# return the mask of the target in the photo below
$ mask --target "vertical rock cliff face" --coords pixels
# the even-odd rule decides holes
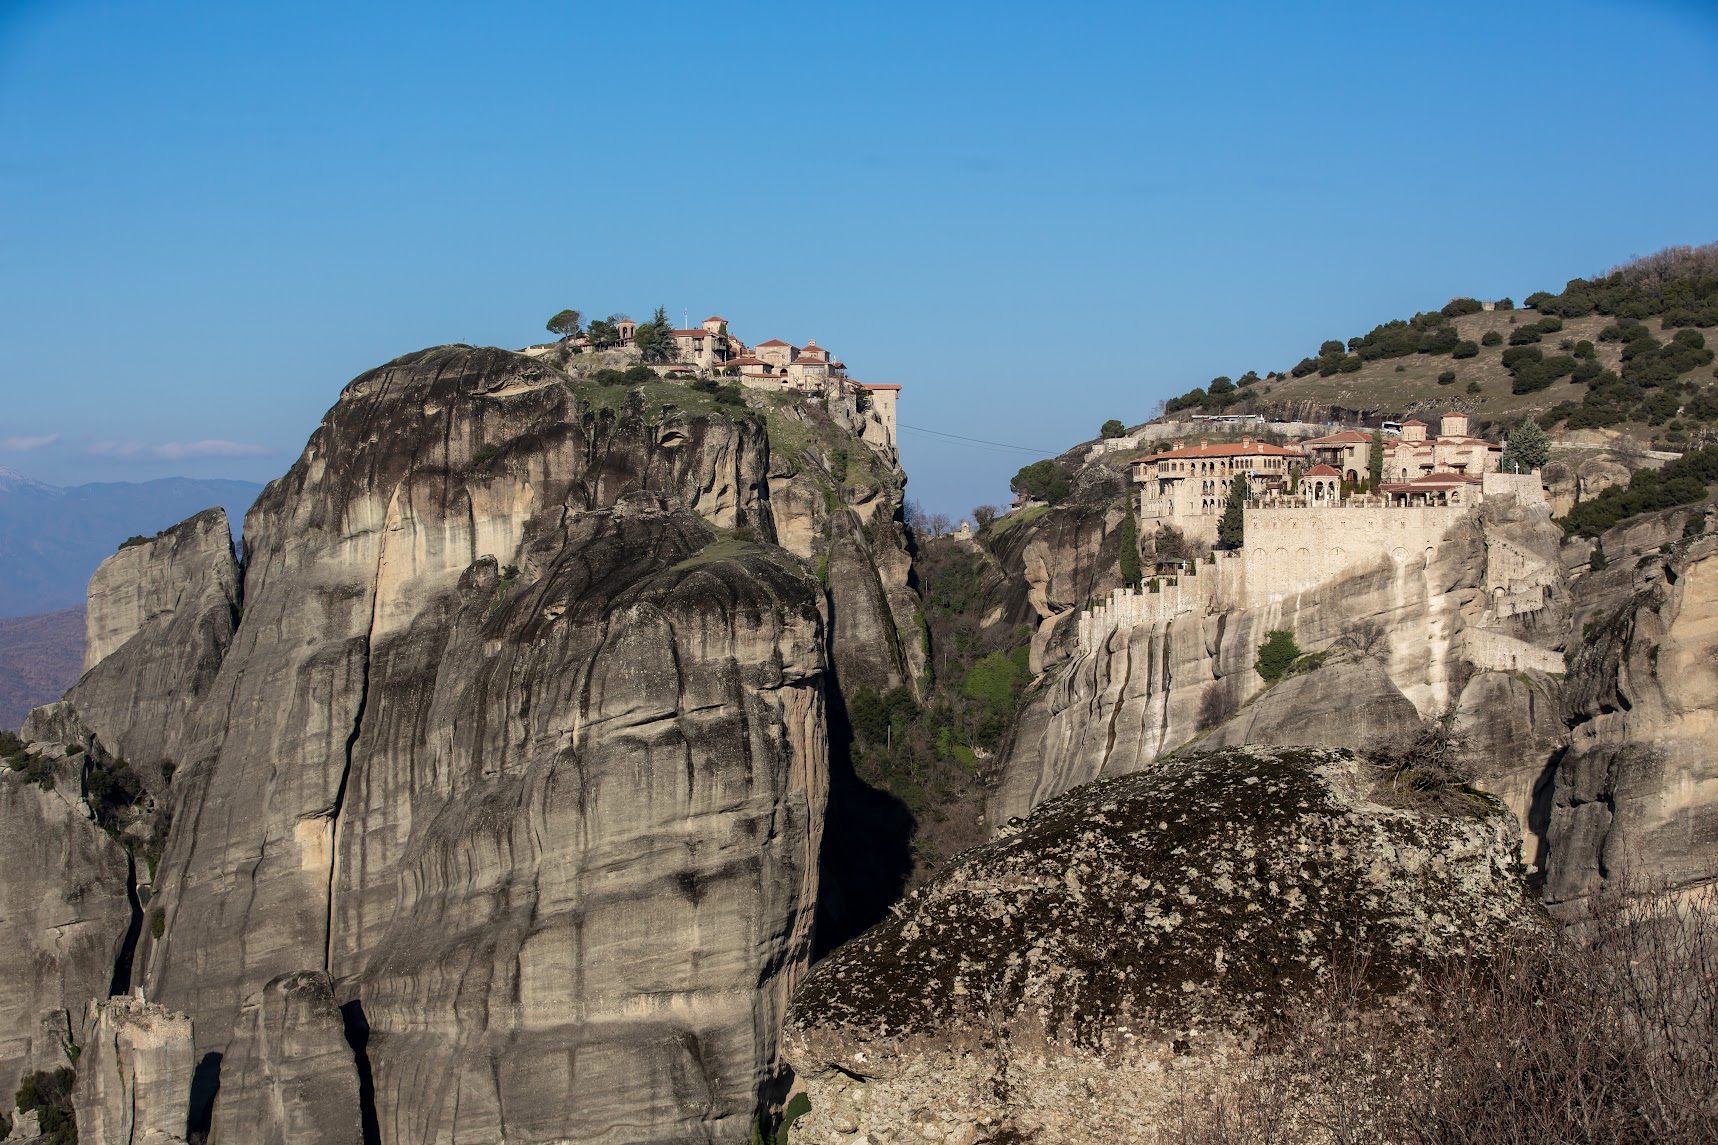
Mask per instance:
[[[1170,621],[1115,630],[1095,649],[1073,651],[1067,663],[1052,668],[1022,710],[987,814],[998,825],[1092,778],[1135,772],[1208,731],[1210,747],[1254,743],[1375,749],[1414,738],[1420,718],[1457,714],[1477,666],[1487,676],[1559,665],[1569,604],[1557,556],[1559,533],[1543,512],[1505,497],[1489,501],[1449,535],[1431,560],[1381,564],[1254,608],[1185,613]],[[1258,648],[1272,629],[1291,629],[1305,652],[1332,651],[1324,668],[1268,689],[1253,667]],[[1527,824],[1533,789],[1553,745],[1538,745],[1535,754],[1476,759],[1475,765]]]
[[[1663,885],[1683,885],[1718,878],[1718,665],[1718,542],[1705,537],[1675,556],[1653,555],[1582,580],[1586,635],[1572,657],[1563,713],[1571,728],[1568,749],[1557,766],[1550,820],[1550,846],[1555,860],[1545,893],[1553,903],[1572,902],[1612,887],[1628,890]]]
[[[90,1003],[86,1022],[87,1040],[78,1061],[78,1080],[73,1096],[81,1141],[129,1145],[172,1145],[186,1140],[187,1116],[195,1063],[191,1020],[131,995]]]
[[[0,838],[5,838],[8,875],[0,883],[0,983],[0,1093],[8,1105],[23,1073],[67,1066],[70,1046],[85,1044],[86,1000],[107,997],[133,917],[127,894],[128,862],[123,848],[88,819],[81,806],[75,767],[54,767],[53,788],[45,789],[13,772],[0,768]]]
[[[218,1069],[215,1141],[345,1139],[362,1117],[383,1140],[710,1142],[744,1139],[754,1110],[774,1092],[780,1015],[809,958],[827,777],[831,661],[856,678],[911,680],[914,654],[897,632],[908,590],[894,459],[863,452],[867,485],[844,482],[816,441],[848,432],[823,411],[767,410],[721,409],[685,387],[648,386],[607,409],[548,366],[504,351],[449,347],[409,355],[352,382],[289,473],[266,489],[247,518],[243,577],[234,575],[222,522],[198,517],[101,573],[99,656],[81,685],[39,723],[99,741],[117,756],[172,764],[170,831],[136,965],[151,998],[192,1018],[204,1094]],[[133,658],[159,666],[147,686],[117,668]],[[803,446],[771,454],[776,431]]]

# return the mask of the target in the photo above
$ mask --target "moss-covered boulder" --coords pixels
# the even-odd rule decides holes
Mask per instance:
[[[917,1074],[936,1075],[944,1099],[962,1107],[955,1120],[975,1117],[973,1102],[955,1100],[953,1079],[1007,1075],[1006,1057],[1028,1042],[1041,1063],[1063,1054],[1116,1064],[1118,1055],[1186,1052],[1187,1042],[1220,1030],[1242,1036],[1327,979],[1336,963],[1364,966],[1363,981],[1386,996],[1444,959],[1486,952],[1542,926],[1542,915],[1525,894],[1515,817],[1491,797],[1457,790],[1419,796],[1352,752],[1247,746],[1168,760],[1151,771],[1090,783],[1049,802],[1000,838],[973,851],[902,904],[898,914],[821,962],[795,996],[787,1034],[788,1056],[812,1097],[813,1118],[842,1104],[828,1089],[851,1087],[855,1078],[899,1088]],[[984,1097],[998,1125],[1009,1102],[1031,1101],[1016,1065],[1011,1095]]]

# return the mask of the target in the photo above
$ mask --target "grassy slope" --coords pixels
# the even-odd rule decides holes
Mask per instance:
[[[1489,423],[1512,423],[1524,415],[1541,413],[1564,401],[1580,402],[1588,388],[1564,378],[1538,393],[1512,395],[1511,380],[1499,361],[1512,329],[1511,316],[1520,324],[1531,324],[1541,316],[1533,310],[1479,312],[1453,320],[1462,338],[1478,342],[1487,331],[1496,330],[1506,339],[1503,345],[1481,347],[1478,357],[1458,361],[1447,355],[1422,355],[1368,362],[1357,373],[1274,379],[1254,387],[1262,394],[1267,385],[1272,392],[1263,400],[1272,407],[1298,402],[1423,418],[1449,410],[1460,410]],[[1621,343],[1599,343],[1597,334],[1615,319],[1599,315],[1565,320],[1564,329],[1535,344],[1549,356],[1564,352],[1557,349],[1563,339],[1593,341],[1600,364],[1614,370],[1620,366]],[[1438,374],[1453,369],[1458,376],[1455,385],[1438,386]],[[1667,341],[1670,332],[1658,332],[1656,319],[1647,321],[1655,336]],[[1483,389],[1475,396],[1465,392],[1469,381],[1477,381]],[[1697,379],[1709,371],[1697,371],[1691,376]],[[1642,426],[1617,427],[1643,431]]]

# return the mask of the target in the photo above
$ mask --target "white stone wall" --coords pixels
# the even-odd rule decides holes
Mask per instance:
[[[1258,607],[1387,558],[1400,566],[1411,563],[1424,568],[1447,531],[1467,514],[1467,506],[1394,507],[1363,506],[1332,508],[1249,508],[1245,520],[1245,592],[1240,607]]]

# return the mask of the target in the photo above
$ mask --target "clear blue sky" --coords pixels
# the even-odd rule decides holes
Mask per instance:
[[[1326,337],[1345,337],[1460,294],[1518,297],[1658,247],[1718,240],[1718,4],[1688,2],[1353,4],[648,5],[0,0],[0,463],[56,483],[183,474],[267,479],[285,470],[345,380],[392,355],[450,340],[523,346],[553,310],[722,313],[745,340],[818,338],[866,381],[902,383],[905,423],[1056,451],[1218,374],[1286,367]],[[953,515],[1007,496],[1007,479],[1025,458],[903,439],[912,495]]]

